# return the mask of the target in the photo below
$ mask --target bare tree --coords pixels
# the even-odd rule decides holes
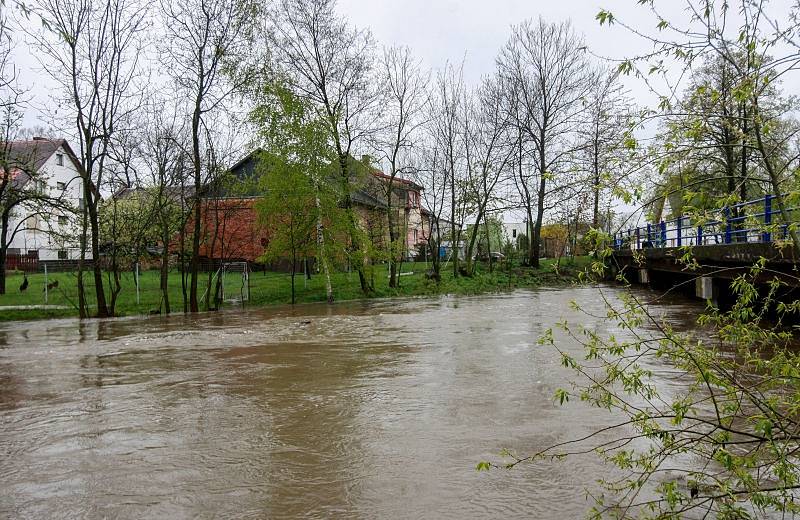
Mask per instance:
[[[420,127],[424,124],[428,99],[427,91],[428,75],[422,72],[419,61],[413,58],[409,48],[384,48],[381,73],[379,79],[383,89],[381,105],[383,110],[384,126],[378,137],[377,143],[379,152],[389,165],[387,182],[380,185],[384,188],[387,207],[389,238],[388,248],[390,270],[389,287],[398,287],[398,258],[409,248],[405,239],[406,235],[398,227],[399,210],[405,209],[393,207],[397,176],[413,173],[412,154]]]
[[[148,106],[147,119],[142,125],[143,132],[140,141],[140,154],[144,170],[148,176],[149,194],[161,246],[160,284],[161,302],[158,308],[165,314],[171,313],[171,304],[169,296],[169,259],[174,235],[185,231],[188,212],[184,211],[186,195],[181,188],[182,181],[188,173],[188,156],[185,151],[188,147],[183,145],[184,135],[176,114],[165,113],[163,103],[155,103]]]
[[[495,189],[507,167],[512,161],[515,150],[508,138],[508,125],[509,117],[501,102],[503,85],[495,79],[486,78],[476,93],[466,100],[463,118],[463,141],[466,154],[466,163],[469,197],[475,210],[475,225],[470,228],[466,251],[466,270],[469,275],[474,272],[473,254],[482,221],[488,230],[487,215],[495,193]],[[490,249],[490,243],[487,239],[487,245]]]
[[[558,167],[575,150],[574,135],[579,114],[586,108],[581,101],[592,84],[589,65],[582,40],[575,33],[570,23],[549,24],[540,18],[537,22],[527,21],[513,28],[511,37],[497,58],[499,73],[506,83],[513,87],[514,103],[518,103],[521,109],[512,112],[520,141],[530,144],[533,155],[533,164],[536,175],[527,177],[536,184],[528,190],[536,192],[536,211],[529,257],[530,265],[539,267],[541,229],[548,195],[549,182],[555,181]]]
[[[349,227],[349,256],[358,273],[362,292],[368,294],[373,290],[364,272],[367,257],[351,196],[354,171],[352,153],[355,147],[374,131],[376,94],[371,76],[371,64],[373,60],[373,42],[370,32],[351,27],[336,14],[334,0],[281,0],[272,14],[273,21],[270,41],[275,47],[276,63],[291,87],[300,95],[311,102],[319,118],[325,121],[331,144],[335,151],[342,201]]]
[[[98,317],[109,316],[101,269],[100,256],[98,205],[101,199],[100,189],[107,173],[111,147],[121,122],[127,119],[139,106],[139,90],[136,83],[140,70],[140,56],[143,42],[142,33],[146,26],[147,5],[129,0],[38,0],[36,10],[45,22],[43,31],[29,31],[36,44],[43,67],[59,87],[57,95],[62,106],[67,107],[79,145],[80,172],[82,183],[82,211],[81,253],[78,272],[78,302],[81,318],[88,315],[83,278],[83,270],[87,249],[91,252]]]
[[[163,60],[168,66],[172,76],[189,101],[191,149],[194,194],[192,243],[190,266],[189,311],[195,312],[199,311],[198,296],[198,280],[199,276],[203,189],[208,180],[209,170],[204,160],[208,155],[204,148],[206,116],[221,106],[237,89],[236,74],[226,74],[225,66],[231,66],[242,55],[252,7],[249,3],[235,0],[188,0],[166,1],[160,2],[164,28],[169,36],[169,42],[162,48]]]
[[[413,177],[418,184],[423,187],[422,195],[424,238],[426,242],[426,259],[430,257],[432,268],[426,275],[437,282],[441,281],[441,256],[443,215],[446,204],[447,186],[447,177],[440,158],[440,151],[435,145],[435,140],[431,135],[419,146],[419,152],[415,154],[416,160]]]
[[[462,67],[456,68],[449,64],[437,75],[431,109],[431,121],[433,146],[437,152],[434,156],[441,162],[441,168],[444,172],[449,196],[449,222],[450,226],[449,237],[453,266],[453,276],[458,277],[460,273],[459,256],[459,248],[466,211],[465,207],[466,199],[464,192],[465,184],[461,182],[462,174],[463,152],[461,148],[463,127],[462,116],[465,87],[463,81]]]
[[[587,105],[579,130],[579,144],[583,147],[580,154],[581,168],[588,176],[588,184],[591,188],[592,227],[599,229],[604,212],[601,206],[605,198],[610,203],[610,198],[606,196],[612,187],[617,186],[624,182],[629,170],[625,168],[626,150],[626,141],[631,139],[632,127],[634,120],[631,102],[619,81],[619,71],[603,68],[597,71],[596,78],[586,98]]]

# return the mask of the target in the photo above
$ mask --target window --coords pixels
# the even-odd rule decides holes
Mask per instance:
[[[39,193],[46,193],[47,189],[47,185],[46,181],[39,181],[38,186]]]
[[[517,231],[518,230],[514,229],[512,231],[512,238],[516,238],[517,236]]]
[[[63,182],[57,182],[57,189],[60,191],[64,191],[66,188],[66,184]]]
[[[58,253],[58,259],[60,260],[64,260],[68,259],[68,254],[66,250],[59,250]]]
[[[56,164],[59,166],[63,166],[64,164],[64,158],[63,154],[56,154]]]
[[[68,221],[67,217],[62,215],[60,216],[58,216],[58,224],[61,225],[66,225]]]
[[[31,249],[27,250],[27,255],[30,256],[37,256],[38,258],[38,250],[34,249]]]

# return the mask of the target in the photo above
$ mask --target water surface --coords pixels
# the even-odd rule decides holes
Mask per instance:
[[[605,313],[597,288],[521,291],[505,295],[400,300],[229,311],[204,315],[95,321],[61,320],[0,324],[0,516],[18,518],[212,518],[358,518],[581,517],[589,507],[584,490],[609,471],[592,455],[522,466],[512,471],[475,472],[477,461],[493,459],[507,446],[523,455],[614,422],[612,416],[574,404],[562,408],[553,402],[553,392],[570,378],[555,351],[535,344],[540,333],[565,318],[600,331],[613,332],[613,323],[570,311],[569,301],[577,300],[598,317]],[[691,322],[699,305],[664,302],[679,321]],[[582,347],[560,335],[560,346],[577,354]],[[662,369],[664,384],[673,384],[669,368]]]

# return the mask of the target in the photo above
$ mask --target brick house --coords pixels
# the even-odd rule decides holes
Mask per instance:
[[[269,239],[269,231],[259,224],[255,205],[259,199],[256,193],[246,197],[236,196],[207,197],[203,202],[203,233],[200,255],[210,261],[245,261],[257,263]],[[358,218],[359,224],[376,247],[385,247],[389,240],[386,198],[389,177],[376,169],[370,167],[365,184],[351,193],[353,208]],[[427,240],[427,226],[420,203],[421,187],[407,179],[395,178],[393,185],[393,207],[397,212],[396,222],[400,224],[406,240],[406,256],[411,257],[418,243]],[[230,172],[235,178],[243,180],[251,179],[256,175],[258,155],[262,150],[258,149],[248,154],[232,166]]]

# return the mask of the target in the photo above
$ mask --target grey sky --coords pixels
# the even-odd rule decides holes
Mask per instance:
[[[477,82],[481,76],[492,72],[495,56],[510,34],[510,26],[529,18],[543,17],[548,21],[559,21],[571,19],[577,32],[585,34],[588,46],[597,54],[619,58],[629,53],[647,50],[646,45],[620,27],[601,27],[595,17],[601,6],[613,11],[624,12],[627,20],[654,25],[653,18],[632,0],[605,0],[602,4],[591,0],[556,0],[552,1],[530,0],[339,0],[339,11],[358,27],[369,27],[378,45],[407,45],[428,67],[439,68],[449,60],[458,63],[463,59],[465,64],[465,78],[470,83]],[[24,44],[18,44],[16,51],[16,59],[21,68],[23,85],[31,86],[35,108],[49,104],[48,79]],[[630,87],[640,102],[647,102],[647,91],[634,81],[628,81]],[[41,124],[48,126],[49,121],[40,121],[38,111],[33,109],[26,119],[26,126]],[[673,14],[680,15],[681,10],[672,8]],[[674,5],[678,3],[671,0],[664,5]]]
[[[407,45],[430,67],[439,68],[448,60],[458,62],[465,58],[465,77],[470,82],[477,82],[483,74],[492,73],[495,57],[510,35],[510,26],[540,16],[551,22],[571,20],[577,32],[584,34],[589,47],[596,54],[617,58],[648,50],[646,43],[620,27],[600,26],[595,17],[602,7],[625,16],[628,21],[655,27],[654,17],[633,0],[607,0],[600,3],[592,0],[402,0],[340,0],[339,9],[358,27],[370,27],[377,41],[383,45]],[[674,7],[680,2],[664,2],[670,15],[680,16],[681,10]],[[629,87],[639,90],[633,81]],[[640,93],[646,95],[643,88]]]
[[[358,28],[370,28],[378,45],[407,45],[426,67],[440,68],[449,60],[456,63],[464,62],[465,79],[471,84],[493,71],[495,57],[510,35],[510,26],[540,16],[551,22],[571,20],[576,31],[584,35],[587,45],[594,54],[617,59],[634,56],[652,50],[647,42],[619,26],[601,26],[595,18],[601,8],[607,9],[629,24],[653,35],[657,21],[647,6],[638,5],[635,0],[339,0],[339,12]],[[26,126],[41,124],[48,127],[51,122],[39,119],[39,108],[52,105],[48,94],[49,79],[24,44],[17,44],[16,58],[22,73],[22,83],[32,89],[33,107],[26,116]],[[685,26],[688,17],[685,0],[656,0],[656,6],[666,18],[680,26]],[[639,105],[653,105],[656,99],[639,79],[622,78]],[[768,7],[773,16],[777,18],[795,0],[772,0]],[[799,77],[787,77],[784,82],[785,91],[797,91]]]

